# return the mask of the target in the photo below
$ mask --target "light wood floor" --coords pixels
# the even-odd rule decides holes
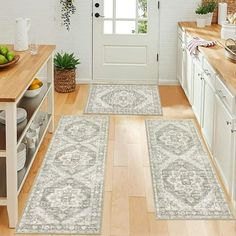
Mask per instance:
[[[155,215],[148,154],[146,139],[144,120],[151,117],[127,116],[111,116],[110,123],[110,132],[105,184],[104,206],[102,236],[209,236],[236,236],[236,223],[233,221],[157,221]],[[163,117],[154,117],[154,119],[191,118],[195,118],[189,104],[180,87],[176,86],[161,86],[160,91],[164,115]],[[76,114],[83,114],[83,110],[85,105],[88,93],[88,86],[84,85],[77,88],[75,93],[69,94],[55,94],[56,108],[56,124],[61,115]],[[52,136],[48,134],[45,139],[25,184],[19,197],[20,215],[24,206],[30,190],[41,165],[43,159],[49,143]],[[14,235],[14,230],[8,229],[7,211],[5,207],[0,207],[0,236],[10,236]]]

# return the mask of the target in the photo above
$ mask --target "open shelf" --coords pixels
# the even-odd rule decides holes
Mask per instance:
[[[52,117],[49,113],[45,118],[46,118],[42,126],[41,127],[39,136],[39,140],[37,144],[35,149],[27,149],[27,157],[25,165],[23,169],[19,171],[18,172],[18,191],[19,193],[23,185],[31,167],[35,158],[42,141],[47,131],[49,125],[51,121]],[[0,158],[0,198],[2,197],[6,197],[6,159],[4,158]]]
[[[48,93],[52,87],[50,83],[45,83],[40,94],[34,98],[27,98],[23,97],[19,102],[17,106],[21,108],[24,108],[27,112],[27,119],[21,123],[17,125],[17,138],[18,142],[24,135],[31,122],[32,121],[35,114],[37,113],[38,109],[46,97]],[[1,124],[0,125],[0,151],[5,151],[6,149],[6,138],[5,125]]]

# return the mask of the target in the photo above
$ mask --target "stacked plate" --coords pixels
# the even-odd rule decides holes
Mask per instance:
[[[27,117],[27,113],[25,109],[21,108],[17,108],[17,124],[18,124],[24,121]],[[3,112],[0,112],[0,123],[5,124],[5,111],[1,111]]]
[[[23,143],[22,142],[19,146],[18,150],[17,151],[17,171],[19,171],[23,169],[25,165],[26,159],[26,145]]]

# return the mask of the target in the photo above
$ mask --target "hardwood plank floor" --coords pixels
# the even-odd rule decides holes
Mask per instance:
[[[119,116],[110,116],[109,146],[107,159],[104,202],[102,233],[101,236],[205,236],[236,236],[236,225],[235,221],[161,221],[156,219],[154,211],[154,206],[148,153],[144,121],[149,118],[162,119],[189,118],[195,119],[194,115],[188,102],[182,90],[179,86],[160,86],[160,92],[163,109],[163,117]],[[56,115],[55,119],[57,125],[61,115],[76,114],[82,114],[86,103],[89,87],[86,85],[77,86],[75,93],[68,94],[55,94],[55,109]],[[47,134],[45,138],[25,184],[19,198],[19,215],[21,215],[34,181],[39,170],[52,135]],[[0,236],[14,236],[15,230],[8,228],[8,221],[6,207],[0,207]],[[23,236],[33,236],[29,234]]]

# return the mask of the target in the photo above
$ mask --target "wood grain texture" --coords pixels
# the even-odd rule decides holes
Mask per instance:
[[[222,46],[216,45],[217,46],[205,48],[207,47],[199,47],[199,50],[204,56],[214,69],[220,76],[221,79],[231,92],[235,95],[236,95],[236,67],[234,63],[225,58],[225,50]],[[197,28],[197,26],[195,22],[180,22],[179,25],[182,29],[188,35],[192,37],[199,37],[208,40],[218,40],[222,42],[224,45],[225,41],[221,39],[221,26],[216,24],[211,25],[213,26],[208,26],[204,28]]]
[[[153,198],[151,178],[148,157],[145,129],[145,119],[162,119],[191,118],[195,119],[190,106],[182,90],[179,86],[161,86],[160,91],[161,99],[163,106],[164,117],[116,116],[110,116],[109,146],[107,159],[103,213],[102,234],[98,236],[187,236],[236,236],[236,225],[235,221],[164,221],[156,219]],[[56,126],[61,116],[69,113],[74,114],[82,114],[85,105],[88,92],[88,85],[77,86],[76,92],[69,94],[55,94]],[[19,217],[21,215],[37,174],[41,166],[52,135],[47,134],[20,195],[19,200]],[[6,207],[0,207],[0,236],[14,236],[15,230],[8,229],[8,221]],[[118,129],[125,130],[122,141],[122,133]],[[34,236],[28,234],[22,236]],[[118,148],[117,143],[121,144]],[[116,161],[112,160],[116,157]]]
[[[0,102],[13,102],[17,100],[21,95],[28,87],[36,75],[38,71],[53,52],[56,47],[53,45],[40,45],[37,55],[31,55],[29,51],[21,52],[16,53],[21,57],[17,64],[9,67],[4,68],[0,68]],[[12,49],[12,46],[9,47]]]

